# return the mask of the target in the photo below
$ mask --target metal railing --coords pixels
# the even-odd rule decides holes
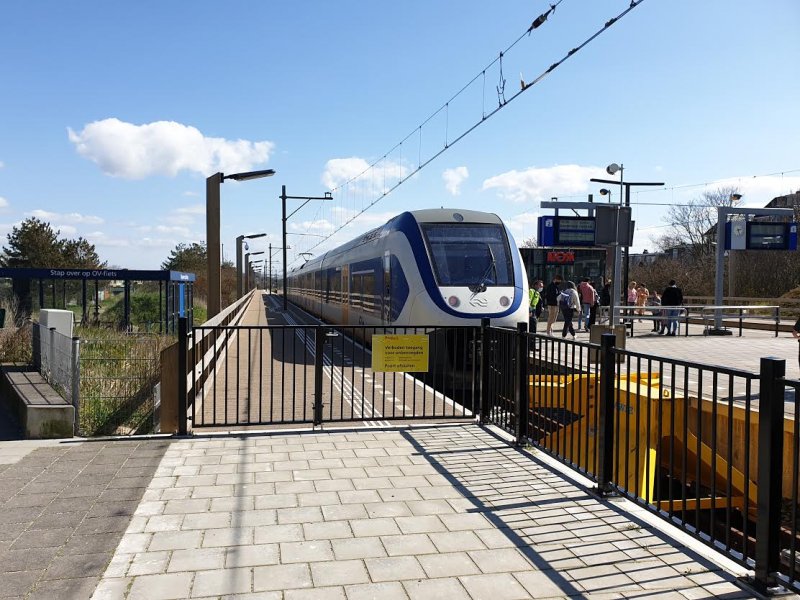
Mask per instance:
[[[595,480],[598,495],[621,495],[642,505],[755,572],[753,586],[762,591],[781,584],[800,590],[798,515],[800,508],[800,431],[794,426],[800,416],[797,400],[800,382],[784,378],[785,360],[762,358],[760,373],[657,357],[614,347],[615,336],[606,333],[598,346],[517,331],[486,329],[482,332],[487,366],[481,418],[513,433],[519,445],[529,443]],[[794,414],[784,412],[784,406],[791,406]]]
[[[359,421],[382,425],[395,420],[473,418],[479,386],[477,351],[480,330],[470,327],[396,327],[296,325],[254,326],[204,326],[193,327],[185,339],[187,381],[185,413],[193,428]],[[373,369],[373,357],[369,345],[375,335],[422,336],[427,340],[429,361],[426,368],[419,371],[386,371]]]
[[[718,321],[725,327],[729,321],[738,321],[738,329],[739,337],[742,337],[743,323],[744,319],[767,321],[773,321],[774,325],[775,337],[778,337],[780,322],[780,306],[775,305],[771,306],[747,305],[738,306],[722,305],[717,306],[706,306],[700,307],[700,317],[704,326],[706,335],[713,325]],[[766,316],[762,314],[753,314],[765,311],[773,312],[771,316]]]
[[[80,409],[80,368],[79,364],[80,348],[80,339],[76,337],[71,338],[60,333],[54,328],[48,328],[37,323],[32,323],[33,365],[45,379],[59,394],[63,398],[74,406],[76,415],[74,429],[75,433],[79,434],[78,417]]]
[[[667,328],[669,321],[674,320],[676,324],[676,333],[680,335],[680,325],[683,325],[684,336],[688,336],[689,311],[686,306],[615,306],[614,311],[614,321],[625,325],[630,331],[630,335],[634,336],[634,322],[639,321],[646,321],[658,326],[662,330]],[[609,307],[601,307],[606,309],[605,314],[607,318]]]
[[[763,358],[759,373],[655,356],[614,347],[615,335],[603,334],[601,345],[527,333],[524,323],[517,330],[492,328],[485,319],[480,329],[459,327],[376,328],[287,325],[264,327],[221,325],[198,327],[182,336],[183,419],[195,428],[272,424],[364,421],[368,427],[400,419],[478,418],[512,432],[518,444],[531,444],[593,479],[599,496],[621,495],[643,506],[755,572],[753,586],[763,591],[779,583],[798,590],[798,513],[800,506],[800,431],[794,426],[800,416],[797,400],[800,382],[784,378],[785,361]],[[374,372],[368,342],[376,334],[422,334],[429,337],[430,358],[428,373]],[[795,414],[783,412],[788,404]]]
[[[81,339],[79,351],[79,410],[76,410],[79,434],[87,436],[104,435],[127,435],[155,431],[156,405],[156,395],[155,388],[160,378],[160,351],[164,341],[155,334],[127,334],[116,332],[108,337]]]

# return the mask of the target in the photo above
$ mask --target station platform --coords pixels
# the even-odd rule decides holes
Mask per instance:
[[[589,493],[588,482],[541,454],[514,448],[499,430],[469,423],[380,429],[353,429],[238,435],[211,435],[187,439],[72,443],[36,449],[0,475],[4,490],[14,478],[17,491],[3,497],[0,560],[3,598],[137,599],[220,598],[246,600],[379,599],[656,598],[748,598],[756,596],[737,582],[743,570],[625,500],[599,500]],[[41,504],[20,509],[31,486],[52,488]],[[119,510],[108,514],[113,500]]]
[[[225,431],[263,425],[292,427],[313,421],[316,327],[320,322],[291,304],[287,312],[282,309],[282,295],[255,294],[246,308],[237,330],[232,330],[222,358],[203,388],[198,391],[192,428],[216,431]],[[472,410],[446,394],[407,374],[399,373],[374,372],[371,367],[371,351],[355,340],[339,335],[326,341],[323,352],[322,417],[325,422],[348,422],[360,427],[377,427],[408,419],[436,421],[443,419],[473,420]]]

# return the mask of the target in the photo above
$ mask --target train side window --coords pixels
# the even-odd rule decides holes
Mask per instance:
[[[373,271],[362,274],[362,286],[361,290],[362,294],[362,307],[367,312],[375,312],[375,297],[374,293],[375,289],[375,272]]]

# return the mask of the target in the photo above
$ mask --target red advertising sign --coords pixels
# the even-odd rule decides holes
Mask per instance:
[[[549,264],[574,264],[575,258],[574,251],[547,251],[546,262]]]

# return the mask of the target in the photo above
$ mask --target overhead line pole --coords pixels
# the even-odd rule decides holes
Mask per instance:
[[[282,201],[282,228],[283,272],[283,311],[288,310],[287,287],[287,267],[288,263],[287,254],[287,219],[303,208],[309,201],[316,200],[333,200],[332,194],[326,191],[324,197],[300,196],[288,196],[286,193],[286,186],[282,184],[282,191],[280,197]],[[291,214],[287,215],[286,201],[289,199],[298,200],[306,200],[297,208]]]

